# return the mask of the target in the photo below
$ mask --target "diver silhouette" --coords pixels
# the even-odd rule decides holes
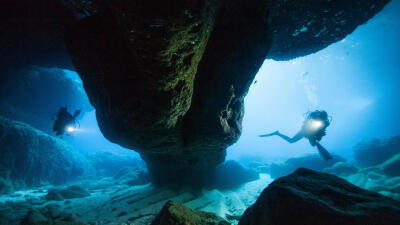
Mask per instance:
[[[326,135],[326,129],[330,124],[330,120],[326,111],[320,110],[315,111],[306,113],[305,116],[305,120],[300,131],[291,138],[283,134],[278,131],[271,133],[258,136],[261,137],[268,137],[276,135],[280,137],[290,143],[295,143],[303,138],[307,138],[312,146],[316,146],[321,156],[324,160],[329,160],[333,158],[330,154],[319,142],[322,138],[322,137]]]
[[[76,128],[78,123],[76,119],[80,114],[81,110],[75,110],[74,115],[71,115],[68,111],[67,107],[61,107],[58,112],[56,116],[57,116],[57,118],[54,123],[53,128],[53,130],[56,134],[56,136],[60,136],[62,139],[65,132],[72,133]]]

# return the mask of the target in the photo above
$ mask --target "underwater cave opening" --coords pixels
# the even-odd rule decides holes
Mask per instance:
[[[283,160],[293,157],[316,152],[306,139],[294,144],[290,144],[277,137],[261,138],[257,135],[273,132],[277,130],[289,136],[294,136],[299,130],[304,120],[303,114],[317,109],[326,110],[333,120],[331,124],[327,129],[327,134],[320,143],[333,153],[349,159],[353,159],[353,147],[362,140],[368,138],[389,138],[400,134],[400,118],[398,112],[400,108],[400,103],[397,99],[400,94],[399,86],[400,82],[398,60],[400,56],[400,45],[398,41],[400,37],[400,16],[397,12],[400,2],[393,1],[381,12],[365,24],[359,27],[344,39],[316,53],[288,61],[276,61],[267,59],[256,76],[245,99],[245,113],[243,121],[243,130],[240,140],[228,149],[228,159],[263,158],[267,160]]]
[[[85,153],[93,154],[100,151],[103,152],[108,152],[119,155],[126,155],[130,157],[139,157],[139,154],[134,151],[122,147],[117,144],[115,144],[106,139],[100,130],[96,117],[96,111],[91,105],[89,110],[89,111],[84,113],[79,119],[79,127],[73,131],[68,133],[70,134],[63,138],[77,149]],[[83,86],[82,81],[77,72],[70,70],[64,69],[65,75],[70,79],[74,81],[77,87],[83,90]],[[80,101],[85,101],[85,104],[90,104],[90,103],[86,95],[86,98]],[[68,109],[71,110],[76,110],[74,109]]]

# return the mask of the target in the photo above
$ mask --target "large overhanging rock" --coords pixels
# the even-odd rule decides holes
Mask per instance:
[[[314,53],[342,39],[347,35],[355,30],[359,25],[364,23],[383,8],[391,0],[277,0],[271,13],[271,21],[274,37],[272,46],[267,57],[276,60],[288,60]]]
[[[242,1],[202,0],[192,1],[186,0],[172,1],[127,1],[120,0],[111,2],[101,1],[99,13],[81,20],[70,29],[66,36],[67,46],[75,66],[82,79],[91,103],[96,109],[99,126],[106,138],[125,147],[138,151],[147,162],[151,173],[170,182],[171,174],[179,174],[178,178],[181,182],[190,177],[196,177],[195,173],[203,174],[225,160],[226,148],[239,138],[241,131],[241,123],[244,113],[243,100],[256,73],[266,57],[277,59],[288,59],[312,53],[319,50],[351,33],[357,26],[365,22],[381,9],[389,0],[348,1],[328,0],[311,2],[307,1],[276,1],[256,0]]]
[[[106,12],[82,20],[66,35],[67,44],[78,72],[81,76],[92,105],[96,108],[97,116],[101,130],[108,139],[125,147],[137,150],[148,163],[150,171],[161,176],[178,172],[184,177],[198,171],[202,173],[224,161],[226,147],[236,141],[240,134],[240,126],[243,113],[243,98],[250,83],[267,54],[270,44],[269,26],[266,21],[267,6],[264,1],[256,0],[250,2],[234,1],[223,5],[218,1],[155,1],[150,4],[141,3],[120,5],[118,1]],[[184,118],[192,105],[190,116]],[[201,58],[203,62],[199,65]]]

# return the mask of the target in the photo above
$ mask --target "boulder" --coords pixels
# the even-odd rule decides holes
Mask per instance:
[[[60,206],[58,205],[48,204],[50,205],[47,205],[39,211],[48,218],[52,218],[55,219],[61,217],[63,215],[60,209]]]
[[[120,184],[126,184],[130,186],[141,185],[142,185],[146,184],[150,182],[150,178],[147,170],[143,168],[137,167],[128,167],[121,169],[114,177],[114,179]]]
[[[400,153],[392,157],[379,165],[357,169],[359,170],[355,173],[343,174],[340,175],[345,177],[345,179],[358,186],[370,190],[375,191],[390,197],[400,200]],[[327,172],[334,172],[330,169],[335,169],[333,167],[323,170]],[[347,168],[353,170],[355,169]]]
[[[189,184],[187,179],[177,180],[171,180],[170,176],[161,177],[152,175],[150,177],[153,184],[158,186],[161,184],[169,184],[174,186],[178,185],[184,185],[194,187],[195,189],[200,188],[213,189],[226,190],[230,190],[235,189],[248,182],[253,181],[259,179],[259,173],[255,171],[244,166],[236,161],[232,160],[228,160],[212,169],[202,171],[202,173],[198,173],[192,174],[192,179]]]
[[[49,189],[45,198],[46,198],[47,201],[63,201],[64,199],[62,195],[61,194],[58,189],[52,188],[53,189]]]
[[[306,168],[321,171],[326,168],[332,167],[334,165],[339,162],[343,162],[345,160],[341,157],[333,154],[333,159],[327,161],[322,159],[319,154],[309,154],[299,157],[291,158],[282,163],[271,163],[269,170],[269,172],[272,178],[276,178],[287,175],[293,172],[299,168]]]
[[[367,167],[379,165],[394,156],[400,153],[400,136],[396,136],[386,139],[368,139],[364,140],[357,144],[354,148],[354,156],[356,165],[362,167]]]
[[[353,184],[363,188],[383,194],[383,195],[391,197],[395,199],[400,200],[400,176],[392,177],[386,174],[383,170],[381,166],[375,166],[377,167],[372,167],[360,169],[357,173],[351,174],[347,176],[344,176],[344,178]]]
[[[91,163],[95,169],[98,176],[104,176],[102,177],[111,176],[115,176],[119,173],[124,169],[133,167],[134,168],[141,168],[145,169],[146,166],[143,160],[141,160],[139,156],[131,154],[118,154],[114,152],[108,152],[97,151],[91,154],[87,154],[87,158]],[[132,153],[131,151],[127,153]]]
[[[76,221],[72,214],[62,214],[57,217],[57,219],[52,218],[50,215],[45,215],[39,210],[33,209],[35,210],[30,210],[27,214],[22,220],[20,224],[23,225],[84,225],[86,224]]]
[[[391,225],[400,224],[400,202],[384,196],[380,194],[359,188],[340,178],[333,175],[318,172],[303,168],[297,170],[291,175],[277,179],[266,188],[261,194],[256,203],[246,210],[240,220],[239,225],[293,225],[291,224],[306,225],[320,224],[329,225],[339,224],[346,225],[374,225],[378,224],[383,225]]]
[[[93,169],[81,154],[65,142],[58,138],[55,138],[33,128],[27,124],[0,117],[0,153],[0,176],[16,189],[20,188],[31,187],[49,183],[55,185],[61,184],[93,173]]]
[[[399,153],[383,163],[381,166],[385,174],[391,177],[393,177],[400,176],[400,153]]]
[[[5,203],[0,203],[0,225],[5,225],[14,224],[17,216],[14,214],[16,214],[12,207],[11,207]]]
[[[325,168],[321,171],[339,176],[349,176],[349,175],[357,173],[359,170],[357,167],[347,162],[338,162],[333,165],[333,166],[326,168]]]
[[[65,199],[79,198],[83,198],[88,196],[91,194],[81,187],[76,185],[72,185],[62,189],[56,188],[49,189],[47,195],[46,194],[46,199],[49,201],[53,200],[57,201],[61,201]]]
[[[40,224],[46,222],[48,220],[44,215],[39,212],[41,211],[35,210],[30,210],[26,216],[23,220],[22,224]]]
[[[251,181],[259,179],[259,174],[255,171],[251,169],[247,168],[243,166],[239,163],[233,160],[229,160],[222,164],[217,167],[210,185],[214,188],[223,189],[233,189],[238,187],[241,185]]]
[[[164,206],[160,212],[151,225],[229,225],[229,223],[220,217],[212,213],[195,211],[181,204],[172,201],[168,201]]]
[[[149,171],[155,179],[169,177],[168,182],[193,181],[198,175],[208,171],[224,161],[227,147],[237,141],[241,133],[241,125],[244,112],[243,102],[248,89],[265,58],[288,59],[315,52],[341,39],[377,13],[390,0],[362,0],[340,1],[324,0],[315,4],[308,1],[271,1],[261,0],[239,1],[200,0],[194,1],[163,1],[159,0],[141,1],[116,1],[101,8],[98,14],[84,18],[70,28],[66,35],[66,44],[74,65],[82,79],[90,101],[95,108],[100,128],[106,138],[125,147],[138,151],[147,163]]]

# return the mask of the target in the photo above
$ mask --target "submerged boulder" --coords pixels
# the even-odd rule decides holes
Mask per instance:
[[[2,177],[2,183],[7,182],[12,185],[14,189],[35,186],[48,183],[56,185],[93,173],[93,169],[83,156],[72,147],[62,140],[53,137],[33,128],[27,124],[0,117],[0,177]]]
[[[233,160],[229,160],[211,169],[202,171],[201,173],[192,174],[192,179],[189,184],[186,179],[179,180],[179,175],[176,177],[178,180],[171,179],[171,177],[169,176],[162,177],[151,174],[151,180],[153,184],[159,186],[163,184],[182,185],[186,185],[197,188],[216,189],[222,190],[235,189],[248,182],[253,181],[259,179],[259,173],[251,169],[244,166],[238,162]]]
[[[229,225],[229,223],[220,217],[212,213],[195,211],[181,204],[172,201],[168,201],[164,206],[159,214],[155,219],[151,225]]]
[[[387,196],[400,200],[400,154],[398,154],[379,165],[359,169],[357,173],[343,175],[345,179],[356,185],[364,188],[370,190],[376,191]]]
[[[347,225],[374,225],[378,224],[383,225],[391,225],[400,224],[400,202],[389,198],[374,192],[368,191],[355,186],[340,178],[333,175],[318,172],[302,168],[288,176],[280,178],[269,185],[262,193],[254,205],[247,209],[240,220],[239,225],[290,225],[294,224],[303,225],[311,225],[315,224],[334,225],[338,224]]]
[[[145,169],[146,167],[144,161],[140,159],[139,155],[127,154],[121,154],[114,152],[101,151],[97,151],[86,155],[87,158],[92,164],[95,169],[98,176],[116,176],[122,169],[132,167],[137,168],[141,168]],[[132,153],[131,151],[127,153]]]
[[[148,183],[150,182],[150,178],[147,170],[143,168],[137,167],[128,167],[121,169],[114,177],[114,179],[120,184],[125,184],[131,186],[139,185],[143,185]]]
[[[383,171],[381,167],[369,167],[371,168],[360,169],[359,172],[352,174],[348,176],[344,176],[344,178],[353,184],[368,190],[374,191],[397,200],[400,200],[400,177],[390,177]]]
[[[386,139],[368,139],[364,140],[357,144],[354,148],[354,156],[356,165],[363,167],[367,167],[379,165],[394,156],[400,153],[400,136],[396,136]]]
[[[382,169],[386,175],[393,177],[400,176],[400,153],[386,161],[381,165]]]
[[[79,198],[83,198],[88,196],[91,194],[81,187],[79,186],[73,185],[65,188],[53,188],[49,189],[47,195],[46,194],[46,199],[49,201],[53,200],[57,201],[61,201],[65,199]]]
[[[48,206],[40,210],[34,209],[29,210],[27,214],[22,220],[20,224],[23,225],[85,225],[85,223],[78,222],[75,217],[75,215],[66,213],[57,212],[57,215],[54,215],[48,212]]]
[[[45,223],[48,220],[40,211],[36,210],[29,210],[25,218],[23,220],[22,224],[26,225],[37,224]]]
[[[245,183],[255,180],[259,179],[259,173],[251,169],[245,167],[239,163],[233,160],[229,160],[222,164],[217,167],[212,177],[213,180],[209,183],[215,188],[222,189],[231,189],[236,188]]]
[[[360,170],[357,167],[347,162],[338,162],[333,165],[333,166],[326,168],[325,168],[321,171],[332,174],[339,176],[346,176],[357,173]]]
[[[333,159],[327,161],[321,158],[320,154],[310,154],[302,156],[299,157],[291,158],[282,163],[273,163],[270,165],[269,172],[272,178],[276,178],[288,175],[296,170],[300,168],[306,168],[314,170],[321,171],[327,168],[334,166],[336,163],[346,161],[341,157],[333,154]]]

